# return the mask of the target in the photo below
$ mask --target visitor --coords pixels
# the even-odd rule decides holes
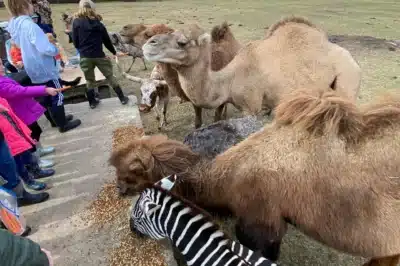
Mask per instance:
[[[90,108],[94,109],[100,102],[95,93],[96,85],[95,73],[94,71],[96,67],[100,70],[116,93],[121,103],[124,105],[128,103],[129,98],[125,96],[118,82],[113,74],[112,60],[108,59],[103,51],[103,43],[114,56],[121,56],[122,54],[116,51],[110,40],[106,27],[101,23],[102,17],[96,13],[94,3],[89,0],[83,0],[79,2],[79,10],[74,17],[72,32],[73,36],[73,42],[76,49],[78,49],[80,56],[80,66],[85,76],[87,87],[87,96]]]
[[[33,6],[33,12],[40,16],[40,22],[43,26],[44,27],[48,28],[52,31],[49,33],[53,33],[56,37],[54,30],[52,16],[52,12],[50,4],[48,0],[32,0],[31,2]]]
[[[59,52],[55,45],[51,44],[45,34],[39,26],[35,24],[30,16],[33,14],[33,7],[30,0],[5,0],[4,3],[12,17],[10,21],[7,29],[15,43],[21,48],[23,62],[25,70],[34,84],[61,89],[62,87],[59,76],[59,72],[54,62],[54,58]],[[51,112],[49,112],[60,132],[63,133],[78,127],[82,122],[78,119],[72,120],[72,116],[66,117],[63,100],[64,96],[60,90],[55,96],[46,96],[42,104]]]
[[[0,96],[6,99],[17,116],[28,126],[31,131],[31,136],[37,143],[37,152],[34,148],[33,152],[36,152],[36,156],[37,158],[54,152],[54,147],[49,147],[43,148],[40,143],[40,137],[42,130],[38,122],[39,119],[43,114],[45,110],[39,103],[35,101],[33,97],[47,95],[55,95],[58,91],[53,88],[48,88],[44,86],[28,86],[26,87],[22,86],[12,79],[3,76],[3,68],[0,62]],[[40,159],[39,164],[41,168],[46,168],[51,167],[54,165],[53,161]],[[39,176],[41,173],[35,173]]]
[[[0,253],[2,256],[2,265],[8,266],[9,265],[20,265],[53,266],[54,264],[52,256],[50,252],[40,247],[40,245],[30,239],[15,235],[3,229],[0,229]]]
[[[11,154],[14,158],[18,174],[29,188],[35,190],[42,190],[46,188],[46,184],[36,181],[35,178],[42,178],[54,175],[55,171],[53,169],[41,170],[37,162],[31,152],[35,144],[35,142],[30,136],[31,131],[18,117],[5,99],[0,97],[0,129],[4,135],[5,142],[6,142]],[[31,173],[40,174],[35,176]]]
[[[47,24],[43,24],[41,20],[41,16],[37,13],[35,13],[32,15],[32,19],[46,34],[49,33],[54,34],[53,29]]]

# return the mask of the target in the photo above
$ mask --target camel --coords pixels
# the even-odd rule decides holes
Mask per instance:
[[[265,39],[252,42],[241,49],[229,64],[219,71],[212,71],[210,64],[211,36],[194,23],[182,29],[166,34],[155,35],[146,42],[142,47],[145,58],[150,61],[170,64],[178,73],[181,86],[187,96],[196,106],[214,109],[229,102],[248,115],[258,115],[264,110],[269,113],[273,110],[281,97],[295,89],[309,88],[307,89],[322,88],[339,91],[356,101],[360,85],[361,75],[360,67],[347,50],[329,41],[325,32],[320,29],[305,18],[297,17],[289,17],[281,20],[270,27]]]
[[[281,240],[286,232],[288,222],[310,237],[340,251],[371,259],[363,266],[396,266],[400,259],[400,176],[400,97],[389,97],[377,103],[358,108],[352,100],[336,91],[321,90],[296,90],[283,97],[277,107],[274,120],[241,142],[219,155],[213,160],[203,160],[186,145],[163,136],[153,136],[134,141],[112,154],[110,162],[117,170],[117,178],[124,181],[130,187],[138,191],[168,175],[178,173],[178,180],[173,190],[178,194],[205,208],[228,208],[237,218],[236,235],[242,244],[254,250],[261,249],[264,256],[272,260],[278,259]]]
[[[241,48],[240,43],[235,38],[231,31],[227,22],[224,22],[220,25],[214,26],[211,31],[212,40],[211,55],[211,69],[214,71],[218,71],[230,62]],[[142,24],[129,24],[124,26],[120,32],[120,34],[125,42],[134,45],[143,46],[152,36],[163,33],[170,33],[174,30],[163,24],[155,24],[150,26],[146,26]],[[157,63],[162,71],[162,74],[168,85],[181,99],[181,103],[190,100],[182,89],[177,72],[168,64],[158,62]],[[202,108],[193,104],[195,112],[195,128],[199,128],[202,124]],[[224,105],[218,107],[215,112],[215,116],[214,121],[218,121],[222,119],[226,119],[226,106]]]

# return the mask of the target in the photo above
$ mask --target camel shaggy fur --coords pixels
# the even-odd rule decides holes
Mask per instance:
[[[298,17],[288,17],[271,26],[265,39],[250,43],[240,50],[234,59],[220,71],[212,71],[211,65],[211,39],[209,34],[196,25],[191,25],[183,29],[167,34],[160,34],[152,37],[142,47],[145,57],[150,61],[166,63],[170,64],[178,73],[181,86],[188,98],[197,106],[204,108],[216,108],[227,103],[231,103],[237,108],[250,115],[257,115],[263,110],[272,111],[282,96],[296,89],[309,88],[307,89],[322,88],[329,90],[336,90],[355,101],[359,90],[361,75],[360,67],[347,50],[329,41],[325,33],[306,19]]]
[[[218,71],[230,62],[241,48],[240,43],[236,40],[231,31],[227,22],[223,22],[222,24],[214,27],[211,32],[212,39],[211,40],[211,69],[214,71]],[[154,35],[173,32],[174,30],[163,24],[155,24],[148,27],[142,24],[131,24],[124,26],[120,33],[125,42],[142,46]],[[164,78],[173,92],[181,98],[182,103],[190,100],[182,89],[177,72],[168,64],[158,62]],[[202,124],[202,108],[193,104],[195,112],[195,128],[199,128]],[[215,114],[215,121],[221,120],[222,118],[226,119],[226,106],[222,105],[217,108]]]
[[[237,236],[240,242],[252,249],[261,249],[264,256],[274,260],[278,258],[280,243],[289,222],[309,236],[337,250],[371,259],[365,266],[396,266],[400,258],[400,133],[400,97],[391,97],[358,109],[353,101],[335,91],[311,90],[297,90],[284,97],[277,107],[274,121],[211,161],[203,161],[187,147],[179,142],[171,140],[164,136],[156,136],[134,141],[111,155],[110,163],[116,167],[118,179],[124,179],[129,185],[139,190],[167,175],[180,172],[174,191],[204,207],[221,207],[230,209],[238,219]]]

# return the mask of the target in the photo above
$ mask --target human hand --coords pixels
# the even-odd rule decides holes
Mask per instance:
[[[52,96],[56,96],[59,91],[60,90],[50,87],[46,87],[45,89],[46,93]]]
[[[128,53],[123,53],[118,51],[115,56],[119,57],[122,56],[126,56],[127,54]]]

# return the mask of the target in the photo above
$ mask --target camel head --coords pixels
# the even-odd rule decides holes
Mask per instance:
[[[189,25],[189,27],[166,34],[159,34],[150,38],[142,47],[144,55],[148,61],[152,61],[166,63],[170,63],[174,65],[185,66],[190,66],[198,62],[201,57],[209,58],[210,51],[209,48],[211,40],[211,36],[198,26],[196,25]]]
[[[132,193],[140,193],[146,188],[151,186],[166,176],[177,173],[185,173],[191,168],[200,160],[200,156],[192,151],[189,147],[181,142],[175,141],[170,139],[166,136],[162,135],[154,135],[149,137],[144,137],[132,141],[122,148],[116,149],[112,154],[109,160],[110,164],[116,168],[117,182],[120,195],[124,195]]]
[[[133,44],[137,45],[141,47],[143,46],[148,39],[157,34],[168,33],[172,32],[174,30],[164,24],[155,24],[148,26],[143,25],[145,24],[129,24],[124,26],[120,32],[121,37],[122,35],[123,41],[124,43]]]

